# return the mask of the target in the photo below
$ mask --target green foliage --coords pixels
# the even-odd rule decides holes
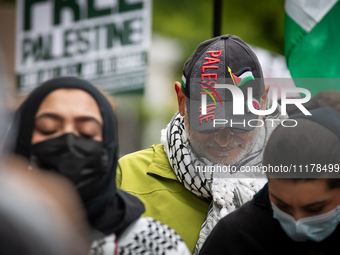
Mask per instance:
[[[265,0],[222,0],[222,34],[233,34],[239,36],[247,43],[262,47],[278,53],[283,54],[284,22],[284,17],[285,13],[284,6],[284,0],[271,1]],[[196,48],[199,43],[212,37],[213,31],[213,0],[153,0],[153,32],[179,39],[183,44],[185,51],[185,57],[189,57]]]

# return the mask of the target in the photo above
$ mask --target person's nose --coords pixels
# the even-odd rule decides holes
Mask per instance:
[[[302,211],[297,210],[295,211],[294,211],[292,216],[294,217],[295,221],[299,221],[298,220],[309,216],[307,215]]]
[[[69,122],[65,122],[67,123],[64,123],[62,134],[63,132],[63,134],[72,133],[77,136],[79,136],[79,134],[76,129],[74,123]]]
[[[214,138],[215,142],[219,144],[222,147],[226,147],[232,140],[232,134],[228,128],[223,128],[225,129],[220,129],[214,134]]]

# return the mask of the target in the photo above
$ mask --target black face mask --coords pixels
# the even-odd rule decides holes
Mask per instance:
[[[74,134],[69,133],[59,137],[47,140],[36,144],[32,146],[31,155],[31,161],[44,170],[56,172],[63,175],[72,181],[75,185],[83,201],[86,201],[94,195],[102,186],[109,171],[108,166],[108,159],[107,150],[102,142],[75,136]]]

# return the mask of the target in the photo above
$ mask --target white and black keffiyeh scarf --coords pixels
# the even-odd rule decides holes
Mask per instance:
[[[191,148],[185,129],[184,118],[178,113],[176,113],[166,128],[162,130],[162,135],[161,140],[170,163],[179,181],[191,192],[203,199],[213,199],[205,220],[202,226],[194,254],[198,254],[207,237],[217,223],[219,219],[241,206],[252,198],[264,185],[267,181],[266,178],[250,178],[258,175],[244,175],[245,178],[236,178],[229,173],[225,173],[221,176],[215,172],[209,171],[196,171],[196,169],[217,165],[204,158],[197,156]],[[270,134],[280,122],[274,121],[269,122],[265,121],[265,125],[260,127],[250,153],[234,165],[238,171],[242,166],[260,166],[262,161],[264,146],[268,139]]]

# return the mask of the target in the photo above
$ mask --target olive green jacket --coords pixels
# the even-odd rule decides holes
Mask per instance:
[[[117,171],[117,186],[122,189],[138,197],[144,203],[146,210],[143,216],[152,217],[173,229],[180,235],[187,245],[190,251],[193,253],[199,234],[203,222],[208,212],[209,204],[205,201],[199,198],[184,187],[178,180],[170,165],[162,145],[153,145],[148,149],[139,151],[125,156],[120,159]]]

